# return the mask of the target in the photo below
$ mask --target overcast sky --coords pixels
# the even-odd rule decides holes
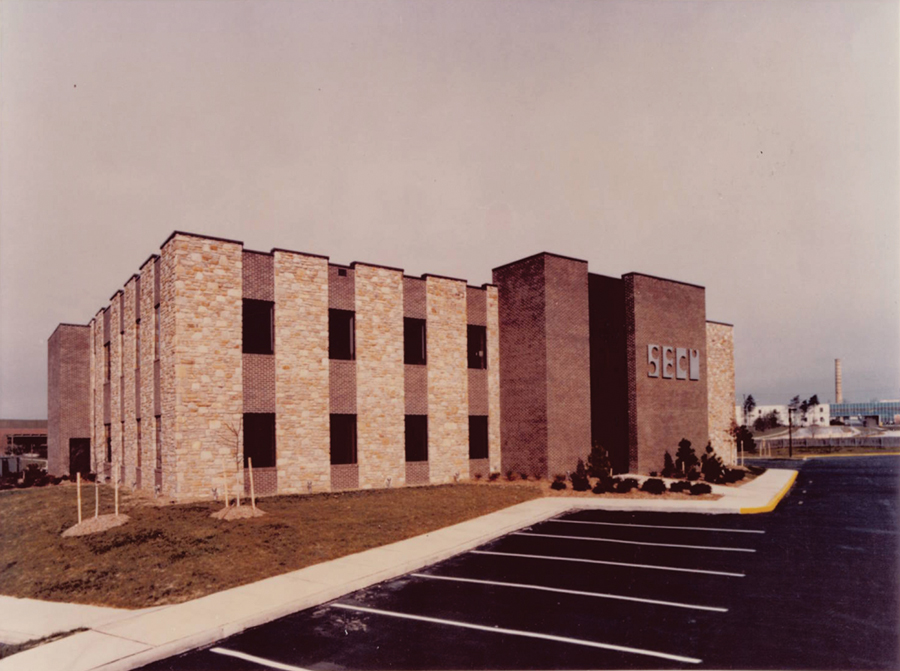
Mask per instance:
[[[753,393],[759,403],[783,403],[796,394],[834,400],[833,359],[842,358],[845,399],[900,398],[900,262],[898,2],[859,1],[688,2],[536,1],[220,2],[3,2],[0,21],[0,417],[46,418],[46,341],[59,322],[86,323],[175,229],[243,240],[248,249],[286,248],[326,254],[339,264],[356,260],[487,282],[494,267],[544,249],[589,260],[591,272],[617,276],[634,270],[706,286],[707,318],[735,324],[737,395]]]

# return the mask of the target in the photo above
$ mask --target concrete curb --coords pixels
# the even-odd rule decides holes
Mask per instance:
[[[777,505],[793,485],[796,480],[797,475],[797,471],[792,471],[790,478],[780,491],[764,506],[740,508],[740,514],[754,514],[765,513],[773,511]]]
[[[588,509],[736,514],[750,508],[774,508],[796,478],[796,471],[772,469],[742,487],[717,487],[715,491],[724,497],[711,501],[561,497],[541,497],[433,532],[210,595],[184,603],[133,612],[117,620],[96,625],[90,630],[0,660],[0,671],[29,670],[124,671],[211,644],[226,637],[304,609],[315,607],[357,590],[420,569],[466,551],[517,530],[573,510]]]

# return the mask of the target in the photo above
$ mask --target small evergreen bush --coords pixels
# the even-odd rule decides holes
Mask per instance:
[[[690,491],[691,485],[688,481],[677,481],[670,484],[669,489],[672,492],[679,492]]]
[[[508,470],[506,474],[506,479],[509,481],[514,481],[516,476],[515,477],[515,473],[511,470]]]
[[[558,480],[554,480],[550,486],[552,490],[563,490],[567,488],[565,481]]]
[[[612,465],[607,451],[596,441],[594,441],[587,461],[587,472],[589,476],[597,478],[605,477],[611,475],[612,469]]]
[[[704,483],[697,483],[690,486],[690,495],[698,495],[711,493],[711,485]]]
[[[686,478],[687,480],[692,482],[696,481],[700,479],[700,473],[696,469],[692,469],[687,473]]]
[[[714,483],[720,483],[724,482],[724,475],[725,467],[723,461],[714,451],[710,443],[705,447],[705,453],[701,457],[701,465],[700,470],[704,480]]]
[[[676,469],[671,456],[668,451],[665,451],[664,456],[664,463],[662,471],[662,477],[669,478],[676,477]]]
[[[640,490],[653,494],[659,495],[666,491],[666,486],[663,480],[656,478],[651,478],[644,481],[643,485],[642,485]]]
[[[628,493],[632,489],[638,488],[638,481],[634,478],[625,478],[616,483],[615,490],[618,493]]]
[[[489,482],[493,482],[495,481],[500,477],[500,473],[498,472],[491,472],[488,477]]]
[[[589,490],[591,486],[585,466],[584,462],[580,459],[578,459],[575,471],[570,477],[573,490],[578,491],[585,491]]]
[[[685,476],[689,474],[699,462],[694,450],[691,446],[691,442],[684,438],[679,443],[679,447],[676,453],[675,466],[677,476]]]

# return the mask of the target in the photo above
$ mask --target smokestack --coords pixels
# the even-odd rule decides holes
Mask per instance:
[[[835,403],[843,403],[842,384],[841,359],[835,359]]]

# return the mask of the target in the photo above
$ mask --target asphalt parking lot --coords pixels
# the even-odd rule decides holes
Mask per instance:
[[[388,581],[226,639],[207,649],[155,663],[145,669],[427,669],[672,668],[897,668],[900,603],[898,596],[898,456],[790,462],[801,471],[794,488],[773,514],[740,516],[579,511],[527,528],[419,572]]]

